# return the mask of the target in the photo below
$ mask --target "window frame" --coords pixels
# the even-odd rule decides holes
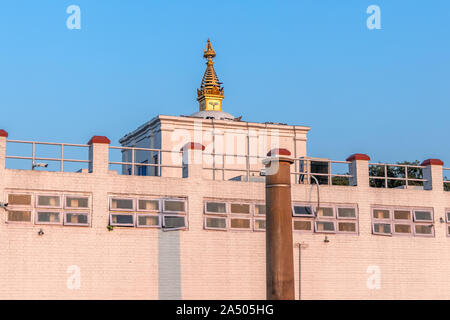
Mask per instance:
[[[228,227],[229,230],[234,231],[240,231],[238,232],[245,231],[253,231],[253,228],[252,217],[237,215],[238,214],[233,214],[228,217],[229,222]],[[237,219],[248,220],[249,222],[249,227],[247,228],[233,228],[232,225],[232,219]]]
[[[63,215],[63,211],[61,210],[46,210],[43,208],[44,210],[40,210],[37,208],[36,207],[35,214],[35,224],[38,225],[63,225],[64,216]],[[59,222],[40,222],[38,216],[39,218],[39,213],[58,213],[59,215]]]
[[[314,219],[308,218],[310,219],[302,218],[296,218],[298,219],[293,218],[292,221],[292,231],[297,233],[312,234],[316,231],[313,230],[315,229],[314,222],[315,222]],[[311,229],[309,230],[299,230],[295,229],[295,222],[298,221],[310,222],[311,226]]]
[[[434,237],[435,235],[434,224],[431,222],[427,223],[419,222],[421,223],[417,223],[413,224],[414,226],[413,230],[414,236],[423,237]],[[421,225],[428,226],[430,227],[431,225],[431,234],[427,234],[419,233],[416,232],[416,226],[420,226]]]
[[[143,212],[141,213],[149,212],[158,213],[162,212],[162,206],[161,202],[162,202],[160,198],[142,198],[138,197],[137,199],[136,197],[136,212]],[[140,209],[139,206],[139,201],[142,201],[157,201],[158,203],[158,210],[154,210]]]
[[[356,205],[351,206],[349,205],[336,205],[335,208],[335,215],[337,220],[358,220],[358,214]],[[355,214],[355,216],[353,217],[340,217],[339,214],[339,209],[353,209]]]
[[[415,228],[414,227],[414,223],[411,222],[407,220],[394,220],[392,224],[392,234],[396,236],[404,236],[409,237],[414,236],[414,232]],[[397,232],[395,230],[395,226],[398,225],[409,226],[410,230],[410,232],[409,233]],[[404,221],[406,222],[401,222]]]
[[[165,214],[174,215],[172,214],[181,215],[185,215],[188,210],[187,207],[187,203],[186,199],[174,198],[161,198],[162,206],[160,209],[161,212]],[[184,211],[175,211],[167,210],[165,209],[165,205],[166,201],[171,201],[182,202],[184,205]]]
[[[227,231],[229,228],[228,218],[223,216],[216,216],[204,215],[204,229],[207,230],[208,230]],[[207,220],[208,218],[213,219],[224,219],[225,221],[225,228],[212,227],[208,227],[207,224]]]
[[[29,210],[18,208],[12,208],[14,209],[8,208],[8,210],[6,211],[6,215],[5,222],[8,224],[22,224],[24,225],[29,224],[34,225],[34,211],[32,207],[28,209]],[[30,212],[30,221],[15,221],[9,220],[9,212],[13,212],[15,211],[22,211]]]
[[[252,206],[253,212],[253,216],[258,217],[266,217],[267,213],[267,208],[265,202],[264,204],[260,203],[253,203]],[[264,206],[265,208],[265,212],[264,214],[256,213],[256,206]]]
[[[413,222],[422,223],[428,223],[426,222],[433,224],[434,222],[434,217],[433,210],[423,209],[413,209]],[[430,214],[430,220],[425,220],[417,219],[416,216],[416,212],[429,212]]]
[[[315,208],[313,204],[293,204],[291,205],[292,215],[294,217],[303,217],[316,218],[316,215],[314,210]],[[301,214],[295,213],[295,207],[310,207],[311,209],[312,214]]]
[[[8,209],[10,209],[10,207],[31,208],[35,207],[33,206],[35,200],[33,199],[34,195],[34,193],[26,192],[10,192],[6,191],[6,201],[4,202],[8,203]],[[26,205],[10,204],[9,201],[9,195],[26,195],[31,197],[30,200],[30,204]]]
[[[248,202],[236,202],[232,201],[234,202],[229,202],[229,214],[232,215],[236,215],[253,216],[252,209],[252,204]],[[232,205],[247,205],[248,207],[248,213],[240,213],[232,212]]]
[[[326,220],[322,219],[320,220],[315,220],[314,223],[314,233],[318,233],[320,234],[324,233],[329,234],[333,234],[337,233],[336,230],[336,225],[337,221],[335,220]],[[333,225],[334,230],[332,231],[319,231],[317,227],[318,222],[319,223],[332,223]]]
[[[228,207],[228,203],[225,201],[213,201],[205,200],[204,203],[204,214],[211,215],[227,216],[228,215],[230,211]],[[207,211],[207,204],[210,203],[216,203],[225,204],[225,212],[213,212]]]
[[[35,198],[35,209],[37,210],[40,208],[59,209],[63,209],[62,200],[62,194],[44,194],[36,193]],[[40,196],[57,197],[59,198],[59,206],[43,206],[39,205],[39,198]]]
[[[90,222],[90,213],[86,211],[82,212],[83,211],[64,211],[63,214],[63,225],[66,226],[77,226],[88,227],[91,225]],[[83,214],[87,215],[87,222],[86,224],[78,223],[73,223],[67,222],[67,214]]]
[[[124,197],[110,196],[109,207],[109,211],[118,211],[123,212],[121,211],[133,212],[137,210],[135,210],[136,206],[136,203],[135,198],[128,197]],[[112,203],[114,199],[121,200],[132,200],[133,205],[132,209],[114,208],[113,209]]]
[[[393,234],[393,223],[390,221],[386,221],[386,219],[381,219],[373,221],[372,222],[372,234],[386,236],[392,236]],[[375,225],[377,224],[385,224],[390,226],[390,233],[383,233],[381,232],[375,231]]]
[[[136,228],[160,228],[162,227],[162,223],[161,214],[157,213],[156,214],[144,213],[136,213],[135,216],[135,224]],[[139,222],[139,218],[140,216],[149,217],[158,217],[158,225],[140,225]]]
[[[392,220],[395,224],[395,222],[400,222],[400,223],[397,224],[403,224],[402,222],[409,222],[409,223],[413,222],[413,211],[415,211],[411,208],[397,207],[393,208],[392,207],[392,212],[391,217],[392,215]],[[395,212],[398,211],[405,211],[409,212],[409,219],[396,219],[395,216]],[[403,223],[405,224],[407,223]]]
[[[164,231],[164,229],[169,230],[187,230],[188,228],[188,220],[186,215],[168,214],[161,214],[161,227]],[[183,218],[184,220],[184,226],[182,227],[177,227],[173,228],[167,227],[165,225],[165,218],[168,217]]]
[[[110,226],[125,227],[135,227],[136,222],[135,215],[137,215],[133,212],[129,212],[113,211],[111,212],[110,210],[109,215],[109,224]],[[132,216],[133,222],[132,224],[114,223],[113,223],[112,219],[113,215],[123,215]]]
[[[78,195],[68,194],[64,194],[63,197],[63,209],[66,210],[90,210],[91,200],[90,201],[90,196],[84,195]],[[88,203],[87,207],[68,207],[67,204],[67,198],[87,198]]]
[[[265,232],[267,229],[267,224],[266,219],[263,219],[255,217],[255,219],[253,219],[253,231],[258,232]],[[264,221],[265,223],[265,227],[264,229],[260,229],[256,228],[256,221]]]

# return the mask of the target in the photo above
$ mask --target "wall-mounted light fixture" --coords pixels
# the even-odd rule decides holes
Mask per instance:
[[[330,241],[327,236],[325,236],[324,243],[329,243]]]
[[[43,229],[40,229],[38,233],[39,237],[40,236],[44,235],[44,233]]]

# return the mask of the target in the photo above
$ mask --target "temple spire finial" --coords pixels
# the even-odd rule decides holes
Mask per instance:
[[[202,79],[200,89],[197,90],[197,99],[200,105],[200,111],[206,110],[215,111],[222,111],[222,100],[224,97],[222,84],[219,80],[213,66],[215,64],[212,60],[216,55],[210,40],[208,39],[204,52],[203,57],[207,59],[206,66],[207,64],[206,70]]]

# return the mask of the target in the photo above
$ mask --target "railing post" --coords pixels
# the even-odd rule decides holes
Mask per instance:
[[[0,130],[0,173],[3,173],[5,168],[6,154],[6,140],[8,136],[8,133],[4,130]]]
[[[349,168],[349,172],[351,176],[349,183],[352,186],[357,186],[369,187],[369,170],[368,161],[370,161],[370,157],[368,155],[364,154],[357,153],[350,156],[345,161],[350,161]]]
[[[422,162],[421,166],[426,166],[423,170],[423,178],[427,180],[424,183],[424,190],[436,190],[443,191],[444,186],[443,185],[443,167],[444,163],[438,159],[428,159]]]
[[[181,149],[182,153],[182,160],[183,164],[182,175],[183,178],[195,178],[200,179],[202,178],[203,164],[203,152],[206,148],[202,144],[193,142],[185,144]]]
[[[105,136],[93,136],[88,143],[89,147],[89,172],[92,173],[107,174],[109,170],[109,148],[110,140]]]

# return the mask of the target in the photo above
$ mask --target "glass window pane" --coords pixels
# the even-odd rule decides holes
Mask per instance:
[[[164,227],[167,228],[182,228],[186,226],[184,217],[172,216],[164,216]]]
[[[308,215],[313,216],[313,211],[311,206],[294,206],[294,214],[299,215]]]
[[[66,213],[66,219],[65,223],[68,224],[80,224],[87,225],[88,223],[88,214],[86,213]]]
[[[266,213],[266,205],[257,205],[259,204],[255,205],[255,214],[261,215],[265,215]]]
[[[137,215],[137,220],[138,226],[159,226],[159,216],[157,215]]]
[[[206,210],[207,212],[218,213],[226,213],[226,205],[225,203],[211,202],[207,202],[206,205]]]
[[[127,209],[132,210],[133,208],[133,199],[123,199],[113,198],[111,202],[111,209]]]
[[[338,225],[338,230],[341,232],[356,232],[356,223],[346,222],[339,222]]]
[[[316,224],[316,231],[321,232],[333,232],[335,231],[334,224],[333,222],[317,221]]]
[[[378,219],[390,219],[390,212],[389,210],[381,209],[374,209],[373,212],[373,218]]]
[[[391,234],[391,224],[376,223],[375,225],[374,223],[374,232],[378,233]]]
[[[422,221],[432,221],[432,215],[430,211],[415,211],[415,220]]]
[[[411,227],[410,225],[400,224],[395,224],[394,227],[394,231],[397,233],[403,233],[408,234],[406,233],[411,233]]]
[[[159,209],[159,200],[139,200],[138,203],[138,209],[141,210],[154,211],[158,211]]]
[[[411,213],[410,211],[402,210],[395,210],[394,213],[394,219],[397,220],[410,220],[411,218]]]
[[[132,225],[134,224],[133,215],[127,214],[111,214],[111,224],[114,225]]]
[[[338,217],[341,218],[356,218],[356,212],[355,208],[338,208]]]
[[[12,194],[9,194],[8,197],[8,205],[31,205],[31,195]]]
[[[29,211],[14,211],[8,210],[8,221],[15,222],[30,222],[31,220],[31,212]]]
[[[88,198],[86,197],[66,197],[66,207],[73,208],[88,208]]]
[[[260,230],[265,230],[266,228],[266,221],[264,220],[255,220],[255,229]]]
[[[222,218],[206,217],[206,226],[207,228],[211,228],[226,229],[226,218]]]
[[[37,220],[38,222],[49,223],[59,223],[60,221],[60,213],[58,212],[38,212],[37,215]]]
[[[231,219],[231,228],[245,229],[249,229],[250,227],[250,219],[242,219],[235,218]]]
[[[250,205],[248,204],[238,204],[232,203],[230,207],[231,211],[231,213],[240,214],[249,214],[250,212]]]
[[[432,235],[433,231],[432,226],[428,225],[415,225],[415,230],[416,234],[431,235]]]
[[[317,215],[320,217],[333,217],[334,215],[334,213],[333,208],[327,207],[319,207],[317,211]]]
[[[450,222],[450,212],[447,212],[447,222]]]
[[[311,231],[312,229],[312,222],[310,221],[294,221],[294,230],[300,230]]]
[[[38,195],[38,206],[59,207],[60,205],[60,197],[58,196],[46,196]]]
[[[176,200],[165,200],[164,203],[164,211],[177,212],[185,212],[185,203],[184,201]]]

